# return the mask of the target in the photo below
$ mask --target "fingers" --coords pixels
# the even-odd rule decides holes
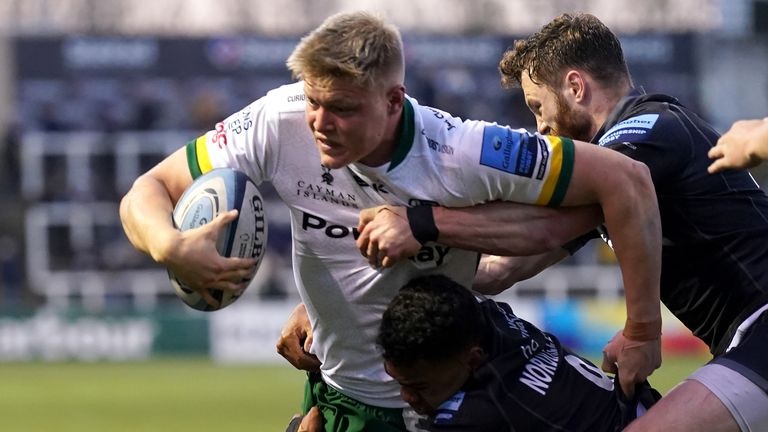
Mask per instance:
[[[622,348],[622,344],[623,336],[619,330],[605,346],[603,349],[603,361],[601,367],[603,371],[610,373],[616,374],[618,370],[617,364],[618,362],[618,358]]]
[[[723,152],[724,146],[720,143],[717,144],[708,151],[708,156],[710,159],[714,159],[721,158],[724,154],[724,150]]]
[[[726,161],[724,151],[725,146],[719,143],[717,145],[711,148],[708,152],[708,157],[714,161],[707,169],[708,173],[713,174],[721,171],[726,168]]]
[[[615,374],[618,372],[617,362],[615,357],[609,356],[607,352],[603,351],[603,359],[602,363],[601,368],[604,372]]]
[[[362,231],[365,226],[366,225],[373,220],[374,220],[376,215],[382,206],[377,207],[362,209],[359,215],[358,230]]]
[[[317,357],[309,353],[312,343],[312,335],[311,326],[303,303],[299,303],[294,309],[281,330],[281,334],[276,345],[277,352],[296,368],[301,370],[314,371],[319,370],[321,363]]]
[[[216,216],[212,222],[219,228],[223,227],[224,225],[228,224],[237,219],[239,213],[237,209],[234,209],[227,212],[221,213]]]
[[[364,255],[367,259],[369,264],[373,267],[378,267],[379,261],[379,242],[375,241],[369,241],[368,246],[366,250]]]
[[[213,297],[210,292],[208,288],[204,288],[201,290],[197,291],[208,305],[214,308],[219,308],[220,304],[220,302]]]
[[[311,332],[312,331],[309,331],[305,339],[302,347],[305,352],[309,353],[311,349],[313,341],[313,336]]]
[[[636,377],[634,376],[628,377],[630,376],[624,376],[621,370],[618,372],[619,378],[619,382],[623,393],[627,398],[631,400],[634,396],[635,385],[636,381]]]
[[[718,159],[710,165],[708,166],[707,170],[709,174],[713,174],[721,171],[727,168],[726,164],[725,159]]]
[[[312,407],[309,411],[303,418],[298,428],[297,432],[318,432],[322,431],[323,427],[323,419],[322,415],[320,411],[317,407]]]
[[[320,369],[321,363],[317,357],[307,352],[302,348],[302,344],[300,339],[294,335],[284,335],[279,338],[276,348],[277,352],[296,368],[300,370],[313,371],[317,371]]]

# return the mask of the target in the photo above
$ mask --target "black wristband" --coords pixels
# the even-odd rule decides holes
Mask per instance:
[[[407,208],[407,217],[413,235],[416,240],[423,244],[429,241],[436,241],[439,235],[439,231],[435,224],[432,206],[426,205],[420,205]]]
[[[597,230],[593,230],[580,236],[560,246],[567,251],[569,255],[573,255],[580,249],[588,242],[593,239],[601,237]]]

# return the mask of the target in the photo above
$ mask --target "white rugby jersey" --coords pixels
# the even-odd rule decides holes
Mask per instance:
[[[187,145],[188,161],[193,178],[217,167],[231,167],[245,172],[257,183],[269,180],[290,209],[293,238],[293,266],[297,287],[310,317],[314,338],[312,351],[322,363],[322,373],[326,382],[345,394],[367,404],[384,407],[404,407],[397,383],[386,374],[380,354],[375,342],[382,313],[399,288],[413,277],[430,273],[446,274],[465,286],[471,285],[479,254],[428,242],[418,254],[387,269],[372,269],[355,246],[360,209],[384,204],[413,205],[424,203],[446,206],[465,206],[496,200],[506,200],[557,206],[567,188],[573,165],[573,144],[570,140],[543,136],[479,121],[465,121],[407,98],[404,109],[402,131],[392,161],[379,167],[352,164],[344,168],[331,170],[323,167],[311,132],[305,120],[305,101],[302,82],[275,89],[217,125],[215,129]]]

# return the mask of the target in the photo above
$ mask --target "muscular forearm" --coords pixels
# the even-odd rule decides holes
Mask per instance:
[[[647,168],[641,164],[636,164],[625,172],[632,180],[625,183],[632,186],[628,188],[612,188],[611,193],[605,196],[602,203],[606,226],[613,242],[614,251],[622,271],[627,308],[628,319],[637,322],[646,323],[660,320],[659,284],[661,267],[661,227],[655,194]]]
[[[528,256],[503,256],[484,255],[481,260],[473,284],[473,289],[483,294],[490,295],[499,294],[516,283],[533,277],[545,269],[568,256],[568,252],[560,247],[551,251],[540,254]]]
[[[435,207],[433,212],[435,223],[439,231],[438,242],[445,245],[496,255],[532,255],[547,252],[558,248],[563,244],[599,225],[602,220],[602,214],[598,206],[588,206],[564,208],[551,208],[508,202],[493,202],[472,207],[454,208]]]
[[[576,148],[574,168],[570,184],[562,205],[575,205],[591,202],[598,202],[602,209],[606,226],[611,237],[615,253],[621,269],[625,292],[628,320],[641,323],[658,323],[660,319],[660,300],[659,289],[661,266],[661,224],[656,195],[648,167],[615,151],[590,144],[578,143]]]
[[[168,245],[173,243],[173,237],[179,233],[173,226],[171,216],[173,209],[173,204],[166,190],[160,182],[149,176],[145,175],[137,179],[131,189],[123,198],[120,204],[120,216],[123,227],[129,240],[136,248],[149,255],[158,262],[163,263],[167,256]]]

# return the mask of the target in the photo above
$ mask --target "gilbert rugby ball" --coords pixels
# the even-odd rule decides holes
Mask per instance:
[[[227,168],[220,168],[212,170],[196,179],[181,196],[173,212],[173,220],[176,227],[182,231],[193,229],[211,222],[217,215],[235,209],[239,211],[238,218],[222,229],[217,240],[217,249],[220,255],[227,257],[250,257],[256,259],[258,269],[266,252],[267,226],[262,196],[254,182],[243,172]],[[208,289],[212,296],[220,302],[220,306],[215,308],[207,304],[199,294],[182,283],[169,271],[169,277],[177,295],[190,307],[203,311],[211,311],[223,308],[235,302],[239,295],[225,293],[217,289]]]

